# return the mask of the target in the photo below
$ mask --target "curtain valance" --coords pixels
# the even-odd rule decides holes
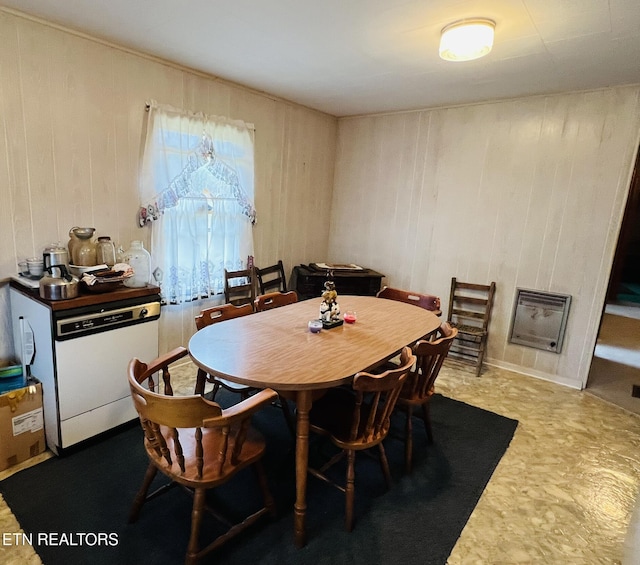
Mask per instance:
[[[234,199],[244,215],[255,225],[256,211],[253,202],[253,193],[244,187],[253,187],[253,178],[243,183],[237,170],[243,170],[234,162],[237,155],[219,155],[215,147],[216,143],[239,146],[244,146],[237,138],[250,137],[253,144],[253,126],[242,121],[183,110],[151,101],[148,105],[149,116],[147,128],[148,132],[145,147],[145,161],[151,155],[165,154],[164,164],[144,162],[141,183],[141,205],[138,216],[140,226],[156,220],[169,208],[175,207],[182,198]],[[171,155],[179,152],[184,153],[185,148],[188,152],[181,160]],[[211,187],[217,188],[212,192]]]

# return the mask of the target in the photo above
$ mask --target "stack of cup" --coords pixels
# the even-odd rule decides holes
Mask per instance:
[[[28,258],[26,262],[27,262],[28,272],[31,277],[36,278],[43,277],[44,267],[43,259],[35,257],[33,258]]]

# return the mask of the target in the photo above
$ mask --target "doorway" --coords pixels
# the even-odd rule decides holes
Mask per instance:
[[[607,292],[607,303],[625,302],[640,307],[640,150],[637,156],[629,193],[616,249]]]
[[[640,150],[637,157],[617,245],[596,345],[586,387],[589,392],[633,412],[640,413],[640,398],[631,395],[636,384],[640,388]]]

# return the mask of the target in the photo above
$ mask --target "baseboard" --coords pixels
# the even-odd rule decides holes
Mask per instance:
[[[582,390],[583,386],[575,381],[563,378],[556,375],[534,370],[534,369],[525,368],[511,363],[490,359],[485,360],[485,365],[491,366],[502,369],[508,370],[522,375],[531,377],[561,385],[578,390]]]

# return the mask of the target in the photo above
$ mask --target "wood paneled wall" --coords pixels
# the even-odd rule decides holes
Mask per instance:
[[[297,263],[321,259],[360,263],[385,273],[389,284],[439,294],[446,310],[450,277],[499,284],[489,344],[489,362],[580,388],[585,385],[640,129],[639,87],[628,87],[477,105],[338,120],[299,106],[8,12],[0,10],[0,241],[0,281],[16,270],[16,258],[37,255],[49,242],[66,241],[69,227],[88,224],[126,246],[133,238],[149,242],[147,228],[136,227],[137,179],[145,101],[152,98],[164,103],[253,122],[256,127],[256,200],[255,257],[259,266],[282,258],[288,271]],[[560,355],[508,344],[507,337],[516,286],[571,294],[573,299],[564,348]],[[161,351],[186,342],[193,331],[193,317],[203,305],[199,303],[185,308],[165,307],[161,327]],[[12,353],[6,284],[0,284],[0,361]]]
[[[447,312],[451,276],[478,283],[497,282],[497,291],[488,349],[489,362],[579,388],[586,383],[639,136],[640,116],[639,87],[628,87],[443,109],[340,119],[329,254],[332,261],[361,263],[386,274],[389,285],[440,295]],[[573,299],[562,353],[556,354],[507,343],[516,287],[570,294]]]
[[[16,259],[40,254],[44,246],[52,242],[67,242],[69,228],[78,225],[94,226],[99,234],[109,235],[126,248],[134,238],[149,243],[148,228],[137,228],[137,179],[146,101],[153,98],[162,103],[251,122],[256,128],[255,178],[258,221],[255,230],[255,260],[258,265],[268,265],[282,259],[289,272],[296,264],[326,257],[327,252],[337,127],[337,119],[239,86],[209,77],[0,9],[0,242],[0,281],[16,271]],[[202,305],[164,308],[161,326],[161,351],[186,342],[195,329],[193,315]],[[0,285],[0,361],[12,353],[6,283]]]

